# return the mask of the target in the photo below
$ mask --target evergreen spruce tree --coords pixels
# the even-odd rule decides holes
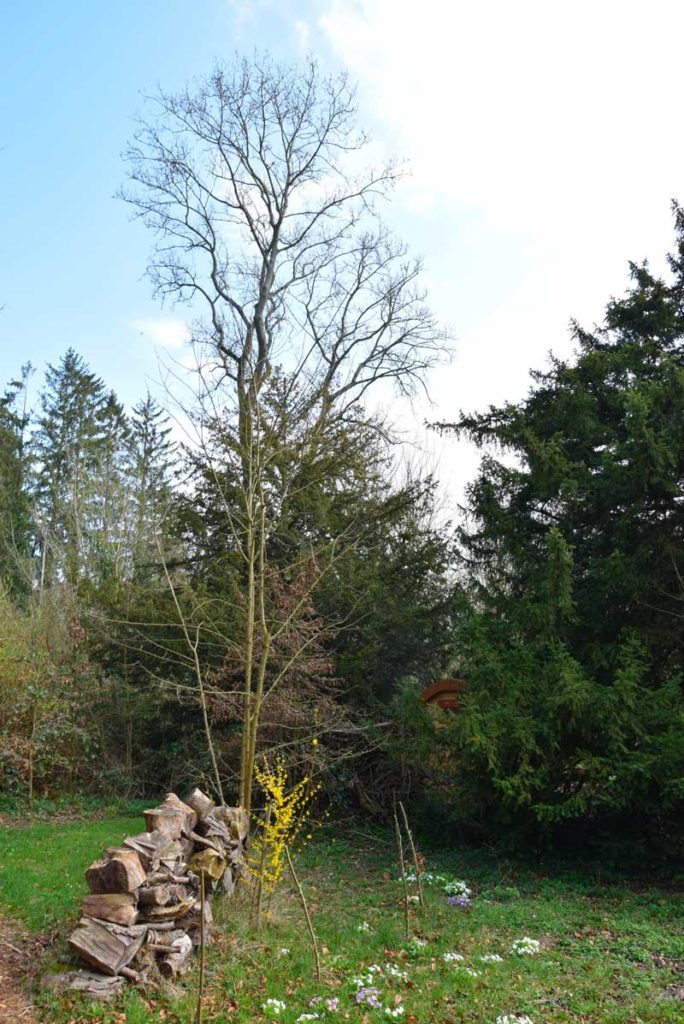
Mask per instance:
[[[455,732],[462,759],[458,773],[459,810],[512,824],[580,820],[600,827],[619,819],[632,829],[667,823],[668,814],[683,806],[684,704],[681,686],[684,652],[684,211],[675,207],[676,243],[668,280],[655,276],[646,264],[631,265],[632,285],[626,297],[609,302],[604,325],[590,332],[576,326],[577,355],[569,361],[553,359],[549,370],[533,374],[533,386],[526,400],[477,415],[465,415],[449,427],[486,449],[480,472],[469,491],[466,524],[459,532],[461,568],[468,579],[468,606],[460,623],[459,660],[472,692]]]
[[[151,566],[156,566],[159,560],[157,543],[162,531],[163,520],[168,511],[172,493],[171,484],[174,466],[176,447],[170,438],[171,428],[163,409],[149,393],[134,407],[131,419],[130,468],[132,511],[132,552],[133,574],[137,580],[148,575]]]
[[[73,349],[69,349],[57,366],[49,366],[40,399],[41,411],[32,445],[35,470],[33,494],[40,561],[40,587],[59,581],[77,585],[92,569],[93,540],[103,512],[98,511],[97,483],[100,477],[98,472],[105,445],[105,409],[107,398],[102,381],[93,374]]]
[[[28,363],[22,370],[21,379],[10,382],[0,400],[0,586],[8,589],[10,594],[17,595],[27,592],[30,588],[31,573],[30,568],[31,536],[30,507],[26,486],[29,469],[25,434],[28,422],[26,406],[26,390],[31,368]]]

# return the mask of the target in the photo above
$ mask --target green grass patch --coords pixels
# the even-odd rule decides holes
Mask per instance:
[[[126,816],[86,822],[82,821],[39,822],[26,825],[7,823],[0,828],[0,907],[5,916],[19,918],[33,933],[58,928],[78,913],[81,900],[87,891],[84,880],[84,871],[105,847],[120,844],[125,837],[141,831],[144,826],[140,817]]]
[[[427,858],[431,868],[464,879],[474,892],[470,909],[448,906],[440,884],[426,887],[426,905],[421,911],[412,904],[411,932],[420,942],[405,942],[401,891],[392,844],[328,836],[309,847],[298,864],[319,937],[323,964],[323,983],[316,982],[306,929],[297,896],[286,884],[274,898],[269,922],[257,933],[248,923],[249,893],[214,908],[219,926],[208,954],[205,1024],[244,1024],[272,1019],[294,1024],[302,1014],[318,1014],[319,1022],[349,1021],[363,1024],[398,1019],[410,1024],[493,1024],[504,1015],[527,1014],[535,1024],[684,1024],[684,1003],[667,995],[684,984],[684,895],[666,889],[625,883],[600,884],[578,872],[550,875],[528,869],[505,869],[481,856],[457,850]],[[82,888],[83,870],[101,848],[139,828],[139,818],[86,824],[33,826],[2,837],[0,880],[3,896],[35,929],[73,917]],[[41,997],[42,1019],[50,1024],[121,1024],[189,1024],[194,1020],[196,965],[183,982],[143,996],[130,989],[121,1001],[107,1007],[84,1004],[75,998]],[[540,942],[539,954],[527,957],[511,954],[511,944],[526,935]],[[356,999],[357,979],[366,979],[366,988],[378,988],[379,1009]],[[262,1008],[267,999],[281,1000],[286,1008],[272,1018]],[[444,960],[449,952],[463,959]]]

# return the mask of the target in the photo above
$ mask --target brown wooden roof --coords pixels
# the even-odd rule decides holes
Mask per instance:
[[[444,710],[460,711],[460,696],[468,689],[463,681],[456,678],[447,677],[436,681],[422,692],[421,697],[424,703],[438,706]]]

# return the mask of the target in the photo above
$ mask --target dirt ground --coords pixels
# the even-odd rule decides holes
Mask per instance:
[[[0,1024],[36,1024],[37,1020],[34,1007],[28,994],[26,988],[34,958],[31,949],[30,940],[10,929],[6,922],[0,920]]]

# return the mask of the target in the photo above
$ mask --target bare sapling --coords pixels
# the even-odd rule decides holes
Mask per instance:
[[[403,804],[400,800],[399,807],[402,815],[405,828],[408,838],[413,860],[418,892],[419,905],[423,907],[423,900],[421,876],[420,866],[416,849],[409,823],[407,814]]]
[[[405,937],[408,942],[410,936],[410,913],[408,885],[406,875],[402,836],[398,819],[395,805],[393,817],[398,849],[399,862],[404,893],[405,931]]]
[[[310,937],[315,966],[316,981],[321,982],[321,966],[317,939],[303,889],[296,873],[289,849],[286,845],[285,851],[291,875],[300,899],[304,913]]]

